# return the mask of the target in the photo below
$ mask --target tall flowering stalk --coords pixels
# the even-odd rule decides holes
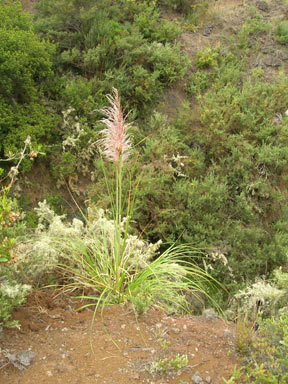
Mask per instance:
[[[116,293],[120,291],[122,262],[123,256],[125,249],[125,236],[123,243],[121,239],[122,204],[122,173],[123,165],[130,155],[132,146],[129,135],[129,128],[131,128],[131,124],[126,122],[127,116],[125,116],[122,110],[119,95],[117,89],[113,88],[113,94],[107,96],[110,106],[99,111],[105,116],[101,121],[107,127],[99,132],[104,136],[98,142],[103,151],[103,155],[109,160],[115,163],[116,169],[116,184],[115,207],[115,216],[114,220],[115,224],[114,254],[115,284],[115,289]]]
[[[110,102],[110,106],[103,109],[99,111],[106,117],[99,121],[106,125],[106,128],[99,132],[105,137],[98,141],[103,150],[103,153],[108,159],[116,164],[119,171],[125,161],[129,156],[131,151],[131,147],[132,147],[128,131],[132,124],[126,122],[127,116],[124,116],[121,106],[120,99],[117,89],[113,88],[113,95],[108,95],[107,98]]]

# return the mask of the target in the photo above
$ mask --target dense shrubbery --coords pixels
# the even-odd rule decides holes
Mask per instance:
[[[284,114],[288,104],[287,94],[288,84],[286,77],[281,75],[271,83],[252,78],[245,81],[242,76],[243,66],[236,56],[228,55],[219,66],[209,73],[214,86],[200,97],[199,120],[185,107],[175,124],[169,123],[164,116],[157,114],[152,118],[149,128],[150,135],[146,138],[141,159],[143,172],[142,185],[139,191],[139,198],[137,222],[150,238],[160,238],[170,241],[180,239],[191,242],[204,249],[211,255],[226,255],[230,271],[221,263],[216,263],[212,260],[212,266],[217,277],[230,284],[234,280],[233,272],[238,283],[243,279],[265,274],[286,262],[287,242],[287,217],[285,184],[286,180],[285,168],[288,160],[286,127],[288,119]],[[238,82],[243,82],[241,88]]]
[[[18,146],[18,142],[22,143],[29,134],[35,143],[45,136],[48,139],[56,125],[57,119],[53,113],[49,112],[41,100],[45,92],[46,82],[52,74],[52,66],[51,57],[54,52],[54,46],[41,40],[33,31],[34,27],[30,16],[21,12],[21,7],[20,2],[6,1],[0,0],[0,16],[1,20],[0,31],[0,125],[0,153],[14,151]]]
[[[80,75],[87,79],[87,85],[81,80],[83,86],[86,90],[83,95],[82,104],[89,100],[94,102],[94,108],[103,103],[103,95],[110,91],[112,85],[118,88],[127,106],[133,108],[137,114],[143,117],[152,103],[159,99],[162,88],[183,77],[188,67],[188,61],[180,52],[179,47],[172,42],[180,34],[180,27],[160,18],[159,10],[154,1],[124,1],[116,2],[108,0],[97,1],[97,6],[91,1],[58,0],[52,3],[46,0],[42,0],[38,6],[39,12],[37,27],[41,34],[57,44],[57,58],[58,70],[69,71],[75,75]],[[70,103],[74,108],[81,107],[79,103],[79,97],[72,92],[70,87]],[[72,102],[78,97],[77,104]],[[66,88],[64,95],[68,94]]]

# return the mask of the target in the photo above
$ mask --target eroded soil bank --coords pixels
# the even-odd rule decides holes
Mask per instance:
[[[135,383],[200,383],[200,376],[203,383],[223,384],[223,378],[228,378],[237,361],[233,346],[234,336],[233,326],[208,312],[202,316],[169,316],[162,312],[151,309],[137,318],[130,306],[115,306],[106,308],[101,319],[101,313],[97,314],[91,331],[92,310],[86,309],[78,312],[74,310],[80,305],[67,296],[62,295],[55,297],[55,292],[47,291],[43,293],[33,293],[26,304],[15,312],[14,317],[20,321],[21,329],[3,329],[0,334],[0,384],[42,384],[57,383],[61,384],[116,383],[120,384]],[[177,372],[169,369],[161,374],[153,371],[153,363],[166,358],[171,362],[177,355],[189,357],[186,366]],[[20,353],[31,351],[36,354],[26,367]]]

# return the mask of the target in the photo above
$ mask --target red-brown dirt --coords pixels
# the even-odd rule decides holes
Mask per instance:
[[[198,316],[170,316],[160,311],[151,309],[137,318],[129,305],[106,307],[103,314],[97,313],[91,330],[90,328],[93,312],[90,308],[78,312],[74,309],[81,304],[62,294],[53,298],[54,292],[46,291],[46,293],[34,293],[29,298],[27,304],[16,310],[13,317],[21,322],[21,329],[4,329],[0,335],[0,384],[63,384],[116,383],[120,384],[135,383],[165,384],[170,383],[194,383],[196,371],[202,378],[204,383],[223,384],[223,378],[228,378],[237,361],[233,348],[233,326],[214,315]],[[173,359],[178,355],[188,355],[188,364],[178,372],[168,370],[163,374],[151,375],[151,363],[164,358]],[[24,372],[14,366],[4,354],[8,352],[12,354],[29,350],[35,352],[36,356]]]

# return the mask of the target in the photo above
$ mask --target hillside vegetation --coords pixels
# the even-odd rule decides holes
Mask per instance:
[[[87,245],[92,241],[84,226],[89,222],[106,245],[124,236],[124,242],[140,234],[141,246],[137,257],[145,257],[145,248],[153,249],[145,260],[155,260],[173,244],[180,247],[188,243],[193,249],[193,253],[183,251],[185,263],[193,262],[199,276],[205,275],[206,282],[199,279],[196,285],[201,293],[218,305],[237,312],[233,298],[240,291],[247,298],[260,281],[278,292],[259,298],[253,305],[262,307],[263,317],[271,317],[287,304],[288,200],[288,105],[287,48],[288,40],[287,1],[250,1],[248,6],[239,1],[222,1],[227,13],[227,21],[213,2],[180,0],[40,0],[33,15],[23,12],[20,1],[0,0],[0,143],[2,188],[0,214],[2,275],[15,285],[25,287],[12,303],[0,289],[0,300],[6,300],[1,322],[8,322],[11,308],[23,301],[31,281],[38,286],[61,280],[56,266],[65,262],[55,256],[60,247],[51,254],[51,236],[60,233],[70,241],[76,232]],[[130,156],[123,166],[120,191],[117,169],[108,162],[103,175],[103,160],[99,146],[103,128],[103,108],[109,103],[105,97],[116,90],[120,93],[122,107],[128,112],[127,123],[134,123],[129,134],[133,145]],[[128,202],[129,229],[122,234],[124,211],[120,202],[118,214],[107,192],[107,183],[109,190],[115,188]],[[50,249],[25,247],[22,235],[35,241],[32,231],[50,238],[48,245]],[[115,219],[116,226],[112,235],[97,229],[100,224],[110,226]],[[136,306],[150,306],[152,298],[148,294],[143,303],[136,294]],[[283,362],[279,362],[275,375],[283,380]],[[212,281],[224,286],[228,290],[216,290]],[[272,321],[263,327],[267,331],[276,326]],[[132,183],[136,186],[135,201],[131,189]],[[49,269],[42,270],[48,258]],[[282,322],[287,322],[287,315],[282,315]],[[116,174],[116,183],[109,184]],[[179,262],[177,250],[174,261]]]

